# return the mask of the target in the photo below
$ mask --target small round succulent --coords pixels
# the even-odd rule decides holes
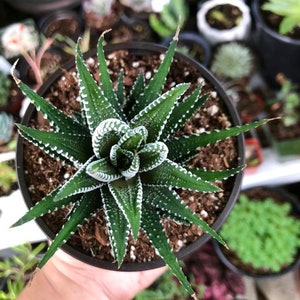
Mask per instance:
[[[3,111],[1,112],[0,113],[0,144],[4,144],[8,143],[11,139],[13,134],[14,122],[13,116]]]
[[[81,106],[81,117],[67,116],[15,77],[16,82],[24,93],[49,122],[54,130],[44,131],[18,124],[20,135],[50,155],[77,170],[73,176],[30,209],[14,226],[20,225],[63,206],[71,204],[71,209],[66,222],[54,239],[39,265],[40,268],[81,224],[102,206],[105,213],[112,252],[118,265],[122,264],[126,249],[129,233],[136,240],[141,229],[146,233],[158,253],[190,294],[194,295],[193,289],[184,275],[161,224],[161,217],[169,218],[179,222],[196,224],[224,245],[221,237],[199,217],[186,206],[175,190],[177,188],[216,193],[220,189],[211,183],[232,176],[242,170],[243,166],[221,171],[209,171],[185,166],[185,162],[196,154],[198,148],[231,136],[235,136],[266,121],[209,132],[199,133],[190,136],[174,137],[176,133],[207,99],[209,95],[201,95],[201,85],[190,93],[186,94],[189,84],[185,83],[176,85],[166,92],[162,92],[177,45],[178,32],[170,44],[160,65],[147,85],[143,72],[137,77],[129,93],[124,93],[123,77],[120,73],[116,89],[113,87],[103,49],[104,35],[99,38],[97,50],[100,84],[96,82],[85,63],[78,42],[76,48],[76,61],[79,89],[78,100]]]
[[[253,66],[253,56],[249,48],[242,44],[237,42],[229,42],[231,43],[226,43],[220,46],[217,50],[212,62],[211,67],[211,71],[217,75],[223,78],[235,79],[239,79],[243,77],[249,76]]]

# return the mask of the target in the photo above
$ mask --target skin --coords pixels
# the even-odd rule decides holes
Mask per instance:
[[[27,285],[17,300],[30,300],[34,299],[45,300],[51,300],[55,299],[66,300],[75,300],[80,299],[91,300],[95,300],[99,299],[104,300],[128,300],[133,298],[137,293],[151,285],[166,269],[166,267],[151,270],[136,272],[123,272],[113,271],[97,268],[77,260],[60,250],[55,254],[42,269],[36,271],[32,279]]]

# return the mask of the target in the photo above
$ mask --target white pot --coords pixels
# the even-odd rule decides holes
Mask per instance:
[[[251,19],[250,10],[248,6],[241,0],[209,0],[202,5],[199,9],[197,15],[197,26],[200,33],[213,45],[218,43],[227,42],[235,40],[246,40],[249,36],[251,28]],[[231,29],[225,30],[220,30],[212,27],[207,23],[206,19],[206,15],[209,10],[218,5],[225,5],[229,4],[239,8],[243,15],[242,20],[239,25]]]

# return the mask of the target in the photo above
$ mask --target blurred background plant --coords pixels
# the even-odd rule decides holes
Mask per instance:
[[[269,11],[277,15],[282,17],[282,19],[279,26],[279,33],[281,34],[285,34],[291,31],[297,27],[299,27],[300,21],[300,1],[298,0],[270,0],[265,2],[262,6],[263,11],[264,10]]]
[[[189,14],[189,10],[187,5],[185,4],[184,0],[171,0],[166,4],[164,5],[162,10],[159,14],[151,13],[149,16],[149,23],[151,27],[160,37],[164,38],[174,34],[178,27],[178,23],[183,28],[187,20]]]
[[[12,138],[13,134],[14,122],[13,116],[3,111],[1,112],[0,113],[0,145],[8,143]]]
[[[29,242],[12,248],[13,253],[14,252],[13,256],[4,259],[0,261],[0,279],[6,279],[6,286],[0,292],[0,300],[12,300],[16,299],[25,286],[26,283],[31,279],[32,273],[35,269],[35,267],[40,260],[39,254],[42,252],[46,245],[46,243],[41,243],[34,248],[32,246]]]
[[[11,81],[8,75],[0,71],[0,106],[4,106],[8,103],[7,102],[9,95],[9,90],[11,83]]]
[[[280,204],[270,197],[263,199],[249,199],[245,193],[242,192],[228,219],[223,225],[220,232],[223,238],[227,241],[230,251],[234,251],[237,257],[245,264],[251,264],[254,269],[262,268],[267,271],[275,273],[293,262],[300,246],[300,224],[299,220],[292,216],[292,206],[288,201]]]
[[[9,164],[10,163],[6,161],[4,162],[0,162],[0,192],[2,191],[4,194],[8,192],[13,184],[16,184],[17,180],[16,172],[15,171],[14,167]]]

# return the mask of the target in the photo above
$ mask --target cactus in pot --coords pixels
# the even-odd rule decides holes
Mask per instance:
[[[213,193],[221,190],[211,182],[233,176],[243,169],[243,165],[223,171],[209,171],[186,166],[185,162],[194,156],[198,148],[241,133],[265,123],[264,120],[251,124],[179,137],[174,136],[187,120],[198,111],[200,106],[206,101],[208,95],[201,95],[201,85],[187,95],[188,83],[177,84],[166,92],[162,91],[176,48],[178,36],[177,32],[159,67],[147,84],[143,72],[139,75],[128,93],[124,94],[123,73],[120,74],[116,89],[112,84],[103,48],[104,36],[100,36],[97,49],[100,83],[96,82],[85,63],[78,43],[76,49],[76,62],[79,90],[80,116],[68,116],[56,108],[16,78],[15,79],[20,88],[49,122],[54,130],[46,131],[32,128],[19,124],[18,128],[23,137],[43,150],[51,156],[74,168],[76,173],[31,208],[14,226],[22,224],[63,206],[70,205],[70,210],[67,221],[56,236],[39,265],[41,268],[55,252],[85,220],[90,218],[99,207],[103,207],[107,223],[112,253],[119,267],[121,266],[125,255],[129,234],[136,240],[141,229],[145,232],[158,253],[190,294],[195,298],[194,292],[183,272],[165,234],[161,220],[161,216],[185,224],[196,224],[224,245],[224,241],[212,228],[185,205],[175,189],[186,189]]]

